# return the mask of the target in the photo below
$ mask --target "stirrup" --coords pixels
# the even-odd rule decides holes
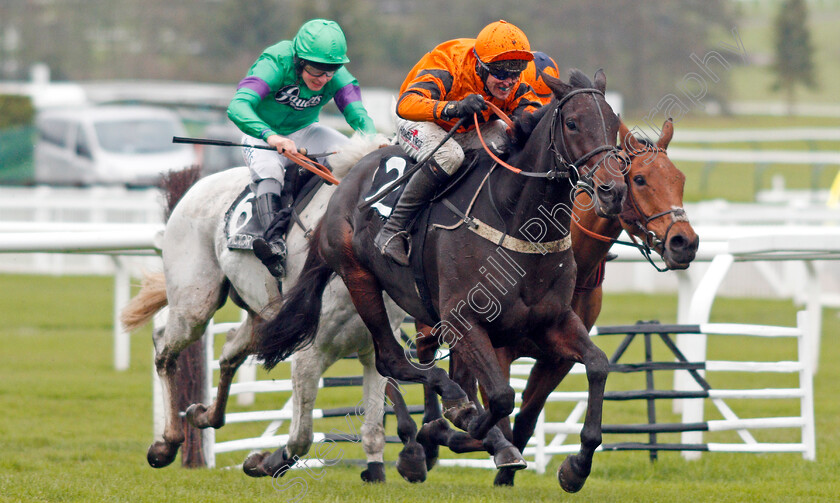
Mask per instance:
[[[410,235],[407,231],[403,230],[397,232],[393,234],[384,242],[379,250],[381,254],[389,258],[400,265],[406,265],[399,262],[389,253],[387,253],[388,246],[394,239],[398,237],[402,238],[406,245],[406,249],[405,254],[407,262],[411,254],[412,247],[411,242]]]
[[[255,238],[252,244],[253,250],[255,255],[275,278],[282,278],[285,274],[284,262],[286,254],[285,245],[280,243],[268,243],[262,238]]]

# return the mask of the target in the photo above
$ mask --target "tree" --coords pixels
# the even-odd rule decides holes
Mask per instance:
[[[776,79],[772,90],[782,90],[786,95],[789,113],[792,113],[795,102],[795,89],[799,84],[812,89],[816,87],[814,76],[813,48],[807,23],[807,8],[804,0],[786,0],[781,6],[775,22],[775,61],[773,67]]]

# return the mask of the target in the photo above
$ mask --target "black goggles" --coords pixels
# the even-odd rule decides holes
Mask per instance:
[[[527,61],[521,60],[509,60],[493,63],[484,63],[481,59],[477,58],[479,65],[495,78],[499,80],[517,79],[527,66]]]

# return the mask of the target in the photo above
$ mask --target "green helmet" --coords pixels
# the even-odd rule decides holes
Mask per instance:
[[[303,24],[296,35],[293,42],[295,54],[298,58],[318,63],[333,64],[347,64],[349,60],[346,55],[347,49],[346,39],[339,25],[335,21],[320,19],[314,19]]]

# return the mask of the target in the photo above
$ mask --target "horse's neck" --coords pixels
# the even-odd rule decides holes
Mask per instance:
[[[550,241],[562,238],[569,232],[572,207],[571,200],[571,185],[564,180],[551,180],[541,177],[531,177],[517,174],[499,167],[497,177],[491,188],[493,198],[509,229],[513,232],[531,224],[540,225],[534,219],[541,221],[547,229],[542,241]],[[549,117],[544,117],[529,138],[523,149],[510,157],[509,164],[524,171],[539,173],[546,173],[554,169],[554,153],[550,150]]]

